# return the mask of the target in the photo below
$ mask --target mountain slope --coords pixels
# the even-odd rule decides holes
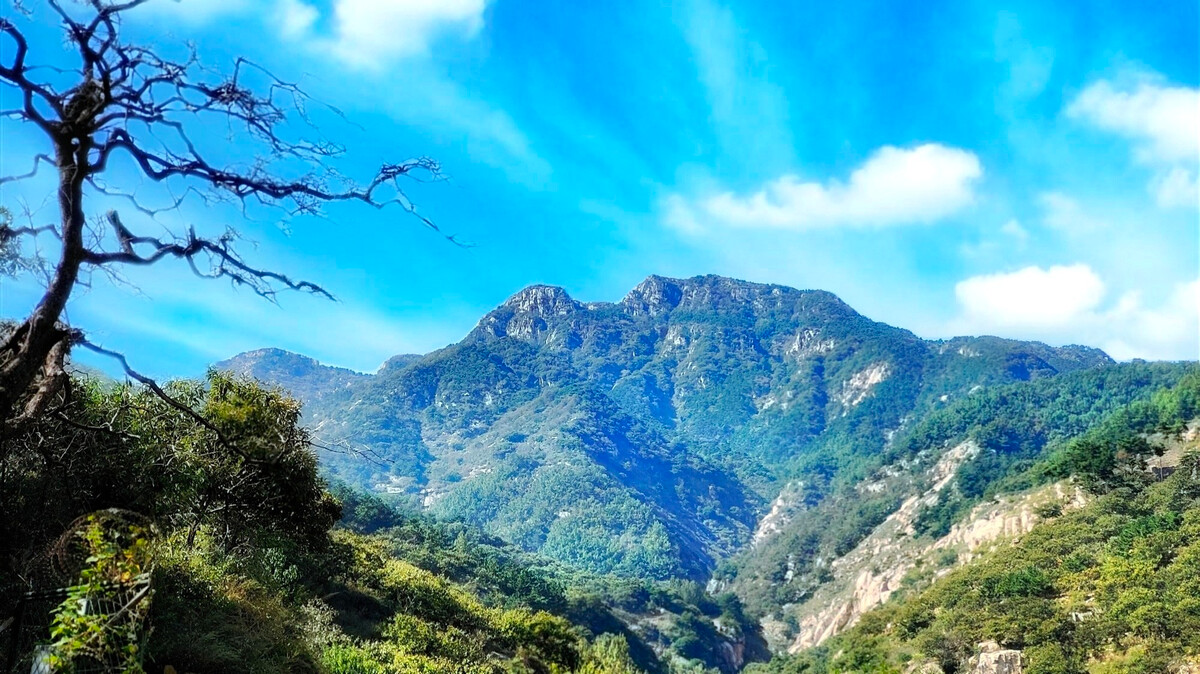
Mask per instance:
[[[836,491],[839,482],[873,467],[893,436],[928,411],[992,384],[1038,379],[1111,364],[1105,353],[1083,347],[1057,347],[993,338],[962,338],[936,343],[863,317],[832,294],[708,276],[682,280],[650,276],[618,303],[581,303],[559,288],[533,285],[487,314],[461,343],[419,358],[404,357],[371,376],[326,370],[270,352],[240,356],[231,363],[265,381],[289,387],[305,401],[310,420],[327,444],[354,450],[324,458],[334,474],[445,516],[471,521],[517,544],[590,570],[659,578],[675,576],[706,578],[718,561],[748,543],[768,501],[800,475],[804,500],[815,504]]]
[[[778,496],[758,528],[754,545],[723,566],[714,579],[715,586],[736,591],[752,613],[765,618],[775,646],[810,642],[814,632],[827,637],[845,625],[830,629],[827,621],[804,625],[805,620],[825,609],[830,584],[859,545],[903,517],[904,525],[892,533],[919,539],[919,546],[932,545],[955,525],[972,526],[974,506],[999,496],[1069,476],[1065,472],[1039,477],[1029,474],[1029,467],[1125,405],[1146,400],[1183,379],[1194,366],[1168,363],[1132,363],[1078,371],[1050,378],[990,387],[933,408],[896,435],[883,451],[844,469],[824,498],[813,499],[805,481],[811,475],[799,474]],[[885,571],[896,569],[881,557],[872,567]]]
[[[819,646],[780,658],[756,672],[927,672],[990,671],[985,664],[1003,660],[1031,672],[1185,672],[1200,664],[1200,518],[1200,372],[1193,368],[1172,387],[1121,408],[1036,463],[1028,472],[1048,479],[1068,475],[1091,492],[1090,498],[1049,499],[1029,513],[1037,524],[1016,526],[1008,535],[1017,534],[954,571],[952,557],[938,567],[912,567],[887,604],[862,616],[859,625]],[[970,540],[960,528],[950,543]]]

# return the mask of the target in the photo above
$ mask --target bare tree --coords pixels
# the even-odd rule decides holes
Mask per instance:
[[[54,257],[48,260],[45,291],[33,312],[0,339],[0,421],[11,430],[41,412],[62,384],[64,359],[72,345],[95,348],[81,331],[64,323],[64,310],[74,290],[91,271],[114,273],[123,266],[147,266],[170,260],[182,261],[199,277],[227,279],[272,301],[277,291],[286,289],[329,296],[323,287],[249,264],[236,252],[237,230],[229,226],[218,236],[200,236],[194,227],[155,236],[136,233],[115,210],[89,219],[87,205],[97,196],[119,197],[143,216],[177,208],[188,199],[234,202],[243,209],[265,206],[278,209],[280,218],[321,214],[323,206],[335,202],[355,202],[376,208],[396,205],[436,230],[434,224],[417,213],[398,182],[403,178],[437,177],[438,165],[428,158],[385,164],[366,182],[349,181],[329,165],[344,149],[322,138],[305,110],[312,101],[303,90],[245,59],[237,59],[225,74],[203,68],[193,49],[174,61],[161,55],[162,50],[121,40],[121,16],[149,0],[76,0],[68,6],[58,0],[42,0],[61,26],[75,66],[30,65],[30,44],[17,22],[28,9],[15,2],[13,18],[0,18],[0,40],[9,41],[0,64],[0,90],[15,93],[16,106],[0,112],[7,119],[28,125],[49,141],[49,152],[35,155],[27,173],[0,177],[0,184],[35,177],[43,166],[56,169],[58,215],[54,222],[17,227],[11,220],[0,221],[0,248],[41,236],[57,239]],[[217,125],[236,135],[238,145],[255,147],[255,159],[246,167],[213,161],[188,130]],[[102,178],[111,165],[122,160],[171,197],[164,209],[151,209],[136,191],[116,189]]]

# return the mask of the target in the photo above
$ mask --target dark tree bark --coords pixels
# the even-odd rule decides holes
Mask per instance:
[[[42,298],[28,317],[0,339],[0,419],[7,431],[19,427],[45,410],[65,378],[63,363],[71,346],[83,345],[102,353],[111,353],[90,344],[81,330],[63,323],[64,311],[82,276],[96,270],[111,272],[123,265],[151,265],[171,259],[185,262],[198,277],[223,278],[273,301],[277,291],[287,289],[331,297],[321,286],[248,264],[236,251],[237,231],[229,226],[220,236],[201,236],[192,228],[166,236],[139,235],[130,229],[115,210],[89,221],[85,207],[96,194],[121,197],[139,214],[150,217],[194,199],[279,208],[281,218],[321,214],[324,205],[334,202],[355,202],[377,208],[396,205],[436,231],[436,225],[417,213],[398,182],[403,178],[439,177],[439,167],[429,158],[384,165],[367,181],[354,184],[329,166],[343,148],[322,138],[305,112],[312,102],[300,88],[243,59],[236,60],[229,75],[216,75],[200,66],[194,53],[182,61],[162,57],[152,47],[126,43],[120,37],[121,16],[149,0],[80,0],[67,7],[58,0],[43,0],[44,10],[56,16],[77,59],[74,69],[28,65],[30,45],[14,18],[0,18],[0,40],[7,40],[7,63],[0,63],[0,85],[17,94],[18,105],[0,114],[35,129],[48,140],[53,154],[36,154],[29,173],[0,177],[0,184],[34,177],[44,164],[57,171],[58,221],[49,225],[20,227],[0,221],[0,245],[43,235],[56,237],[58,245]],[[259,151],[250,169],[212,164],[187,130],[218,120]],[[178,194],[166,209],[152,210],[138,193],[115,189],[101,178],[113,160],[124,159],[151,181]],[[291,137],[297,125],[317,139]],[[299,178],[282,178],[300,168]],[[16,2],[14,17],[26,10]]]

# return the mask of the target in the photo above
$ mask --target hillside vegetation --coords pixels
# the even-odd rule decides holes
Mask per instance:
[[[206,382],[173,384],[172,393],[205,422],[144,390],[75,381],[69,407],[4,443],[0,461],[0,507],[10,515],[0,522],[0,613],[11,616],[23,593],[67,587],[94,605],[125,600],[118,590],[147,576],[152,592],[135,595],[118,615],[138,618],[120,631],[103,614],[83,609],[73,594],[41,614],[27,605],[24,624],[0,632],[5,654],[14,634],[34,636],[16,645],[28,668],[34,642],[46,643],[45,657],[64,671],[104,664],[105,671],[161,671],[168,665],[185,672],[326,672],[337,674],[384,672],[631,672],[636,670],[624,634],[602,636],[568,620],[570,606],[557,585],[514,563],[460,554],[464,546],[437,547],[424,557],[405,545],[402,530],[368,533],[357,525],[364,508],[344,494],[339,501],[324,488],[294,401],[250,382],[215,374]],[[350,523],[338,525],[343,506],[352,509]],[[641,656],[651,667],[660,666],[649,650]]]
[[[1047,510],[1048,521],[1034,528],[1026,536],[944,576],[926,589],[913,588],[865,616],[856,627],[805,653],[777,659],[755,672],[902,672],[926,662],[947,673],[966,671],[984,643],[994,642],[995,648],[1021,651],[1025,672],[1066,674],[1077,672],[1175,672],[1200,652],[1200,462],[1195,424],[1200,415],[1200,373],[1193,372],[1174,387],[1122,408],[1024,471],[1032,480],[1073,475],[1097,497],[1086,507],[1062,514]],[[1178,464],[1164,470],[1149,465],[1164,452],[1176,452]]]
[[[772,544],[755,546],[720,569],[717,576],[731,585],[755,615],[789,616],[783,606],[803,604],[828,577],[829,563],[847,553],[912,495],[924,492],[935,479],[928,471],[951,447],[970,441],[980,450],[954,467],[952,479],[931,504],[922,506],[914,523],[915,533],[933,539],[943,535],[975,505],[1001,493],[1010,492],[1070,476],[1070,471],[1029,470],[1041,459],[1130,402],[1150,400],[1157,392],[1178,382],[1192,367],[1180,364],[1145,364],[1133,363],[1080,371],[1034,381],[990,387],[934,408],[928,414],[897,434],[886,449],[842,470],[828,497],[816,502],[806,488],[786,491],[776,503],[791,507],[789,525],[771,537]],[[834,448],[826,448],[824,456],[838,456]]]

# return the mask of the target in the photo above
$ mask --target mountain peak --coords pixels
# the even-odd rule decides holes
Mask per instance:
[[[344,368],[322,364],[314,358],[277,348],[264,348],[241,353],[214,365],[214,369],[252,378],[274,385],[282,386],[302,402],[308,404],[356,382],[367,379],[371,376]]]
[[[621,300],[621,304],[634,315],[647,314],[652,316],[667,312],[676,307],[680,303],[683,294],[678,280],[651,275],[639,284]]]
[[[571,313],[577,310],[581,307],[580,303],[574,300],[562,287],[538,284],[529,286],[510,297],[502,306],[509,308],[518,313],[528,313],[540,316],[563,315]]]
[[[748,307],[755,311],[775,308],[796,306],[796,302],[807,302],[809,306],[820,306],[838,313],[854,313],[852,309],[832,293],[820,290],[800,290],[786,286],[759,283],[716,275],[706,275],[680,279],[651,275],[627,294],[620,304],[633,315],[659,315],[681,307],[692,309],[715,311],[740,311]]]
[[[278,371],[283,370],[294,376],[308,374],[322,367],[321,363],[310,357],[282,349],[271,347],[247,351],[215,364],[216,369],[233,372],[244,375],[255,376],[257,371],[265,369]]]
[[[529,286],[515,294],[494,310],[483,317],[472,332],[472,336],[513,337],[536,341],[548,327],[548,322],[557,317],[568,316],[583,309],[584,305],[575,300],[561,287],[539,284]]]

